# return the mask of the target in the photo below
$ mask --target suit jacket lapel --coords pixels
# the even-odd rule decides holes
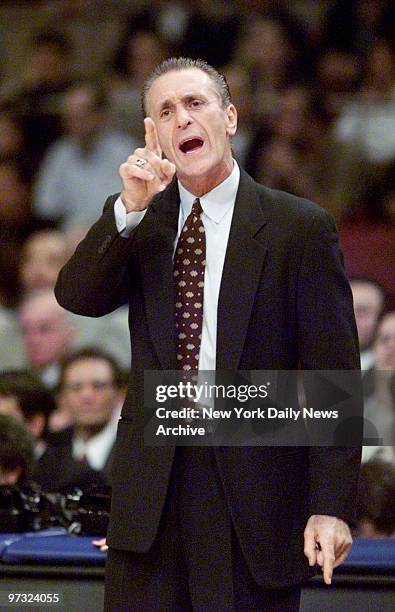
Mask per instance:
[[[265,223],[264,217],[257,188],[253,181],[245,172],[241,171],[240,183],[236,199],[226,254],[219,296],[217,330],[217,351],[216,368],[224,370],[237,370],[239,365],[254,301],[260,278],[267,248],[255,238]]]
[[[218,306],[217,341],[217,369],[237,370],[239,363],[267,248],[255,238],[265,222],[255,183],[245,172],[241,171],[240,183],[236,200],[225,260],[220,290]],[[178,224],[179,204],[178,184],[174,180],[170,187],[155,197],[138,233],[138,243],[137,250],[140,262],[148,325],[152,341],[163,369],[176,369],[174,339],[174,316],[173,253]],[[162,303],[157,302],[160,295]]]
[[[177,182],[173,181],[169,188],[155,197],[150,205],[150,209],[143,221],[139,230],[137,250],[140,261],[141,273],[146,308],[147,320],[151,338],[163,369],[176,369],[175,352],[174,293],[173,282],[173,266],[172,257],[178,224],[179,202],[179,196]]]

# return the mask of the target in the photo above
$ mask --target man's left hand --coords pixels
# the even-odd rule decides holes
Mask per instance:
[[[308,559],[310,567],[317,564],[322,568],[324,580],[327,585],[331,584],[332,580],[333,569],[337,567],[344,562],[348,555],[352,544],[352,536],[348,525],[342,520],[333,516],[325,515],[313,515],[308,519],[304,534],[304,552]]]

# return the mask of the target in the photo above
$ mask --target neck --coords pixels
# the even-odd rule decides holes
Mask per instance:
[[[184,176],[177,173],[177,177],[185,189],[197,197],[200,197],[210,192],[229,177],[233,169],[233,161],[232,158],[223,162],[220,167],[206,175],[201,175],[197,177]]]
[[[76,426],[76,432],[77,436],[81,438],[85,442],[90,439],[104,429],[107,423],[100,423],[102,424],[92,425],[80,426]]]

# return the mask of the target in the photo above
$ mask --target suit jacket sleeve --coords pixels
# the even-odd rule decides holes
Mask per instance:
[[[351,291],[344,273],[342,257],[339,247],[336,227],[331,217],[325,212],[319,211],[310,228],[309,237],[303,255],[298,286],[298,342],[301,368],[307,370],[355,370],[355,402],[354,439],[358,439],[362,429],[362,398],[359,373],[360,365],[357,331],[354,318]],[[338,446],[315,447],[311,446],[309,453],[310,514],[327,514],[336,516],[350,523],[354,521],[355,508],[361,451],[359,446],[352,447]]]
[[[119,195],[109,196],[105,204],[102,216],[92,227],[84,239],[78,246],[74,254],[61,271],[55,287],[55,294],[58,301],[63,307],[77,314],[92,317],[100,317],[127,303],[130,285],[130,267],[127,265],[133,250],[134,229],[127,239],[120,235],[116,226],[114,212],[114,203]]]

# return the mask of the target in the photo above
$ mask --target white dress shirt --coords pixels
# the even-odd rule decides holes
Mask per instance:
[[[233,171],[224,181],[209,192],[199,198],[203,211],[201,218],[205,229],[206,241],[206,264],[205,269],[202,335],[199,358],[199,370],[215,370],[216,364],[217,312],[219,293],[225,257],[236,196],[239,184],[240,172],[238,165],[234,160]],[[147,210],[127,213],[121,199],[118,198],[114,206],[114,210],[117,227],[122,236],[127,237],[128,233],[141,221]],[[174,252],[181,231],[186,219],[190,213],[196,196],[185,189],[182,184],[178,182],[181,203],[179,213],[177,236],[174,245]]]
[[[72,455],[75,460],[79,460],[86,459],[90,467],[98,471],[103,470],[116,439],[117,429],[120,415],[121,407],[117,407],[108,423],[95,435],[85,441],[76,434],[72,440]]]
[[[89,152],[83,152],[77,140],[71,136],[65,136],[54,143],[48,150],[39,171],[34,188],[33,207],[37,214],[46,218],[61,218],[62,229],[70,228],[75,226],[90,227],[97,219],[102,209],[102,204],[107,194],[119,190],[121,183],[118,171],[120,164],[128,157],[136,142],[123,134],[110,130],[103,130],[101,134],[97,135]]]

